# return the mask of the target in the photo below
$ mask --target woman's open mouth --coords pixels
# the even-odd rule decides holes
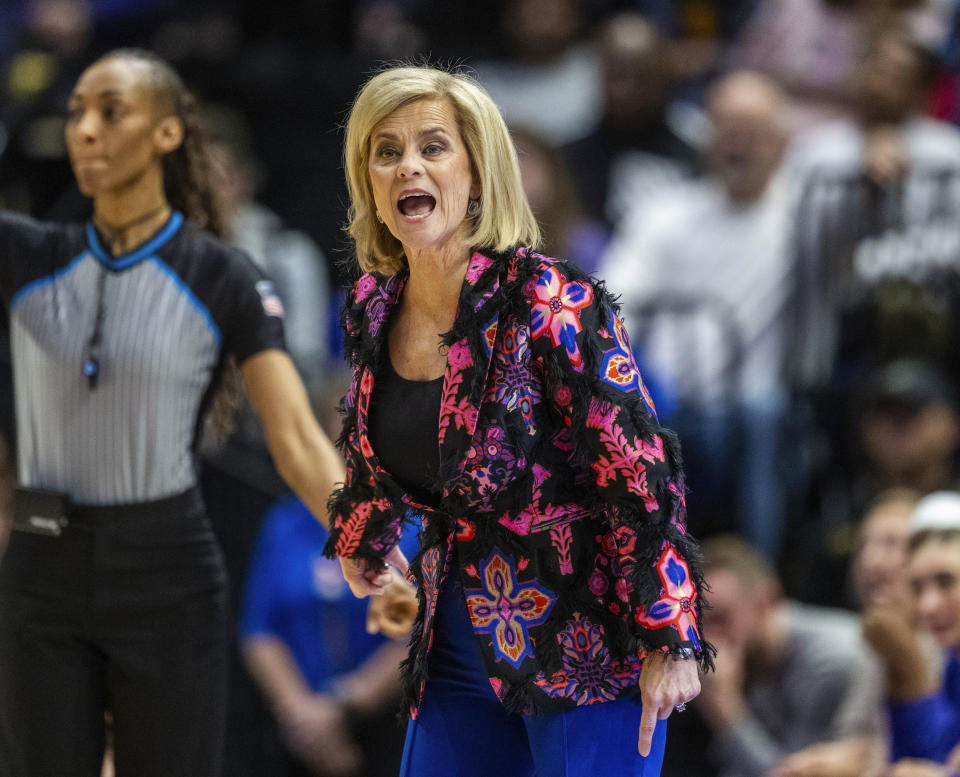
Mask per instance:
[[[429,216],[434,210],[436,206],[436,199],[431,195],[425,192],[417,191],[402,194],[397,203],[397,208],[404,217],[409,220],[422,220]]]

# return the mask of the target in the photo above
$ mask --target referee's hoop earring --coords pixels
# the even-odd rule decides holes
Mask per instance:
[[[481,208],[479,198],[472,198],[468,200],[466,212],[468,217],[475,218],[480,215]]]

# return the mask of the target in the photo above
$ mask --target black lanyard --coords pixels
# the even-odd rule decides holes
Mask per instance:
[[[96,310],[93,329],[84,350],[83,373],[87,378],[90,391],[96,390],[100,371],[100,351],[105,313],[105,288],[109,269],[105,266],[101,265],[97,282],[96,303]],[[127,230],[152,218],[169,207],[167,203],[165,203],[121,225],[111,225],[94,217],[94,223],[101,231],[112,250],[118,238]]]
[[[89,387],[91,391],[96,389],[100,370],[100,350],[105,314],[105,289],[108,272],[107,268],[101,265],[97,281],[96,310],[93,329],[84,350],[83,373],[87,378]]]

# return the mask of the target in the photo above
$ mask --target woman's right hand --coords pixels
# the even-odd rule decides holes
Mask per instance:
[[[362,558],[355,558],[339,557],[343,575],[353,594],[358,598],[363,598],[370,595],[381,596],[393,579],[391,567],[396,568],[401,576],[406,576],[408,569],[408,563],[403,553],[398,547],[394,547],[384,558],[386,566],[374,567],[369,560]]]
[[[389,567],[379,568],[374,568],[368,560],[361,558],[355,558],[339,557],[343,575],[352,592],[359,599],[370,595],[377,596],[382,595],[392,578]]]

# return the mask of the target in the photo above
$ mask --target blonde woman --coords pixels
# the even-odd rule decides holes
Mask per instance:
[[[535,253],[540,234],[523,192],[516,155],[502,118],[486,92],[467,76],[425,67],[397,67],[377,74],[359,91],[347,125],[345,161],[350,197],[349,225],[362,275],[350,295],[346,317],[347,347],[355,375],[344,401],[343,450],[347,457],[347,481],[331,501],[331,537],[326,551],[340,556],[345,576],[357,596],[382,593],[391,582],[390,566],[406,567],[396,548],[400,532],[422,529],[421,551],[411,564],[420,606],[403,672],[411,718],[401,772],[405,776],[659,774],[666,717],[699,693],[697,660],[708,666],[710,650],[699,634],[697,547],[684,528],[684,490],[677,439],[658,424],[608,293],[573,266]]]

